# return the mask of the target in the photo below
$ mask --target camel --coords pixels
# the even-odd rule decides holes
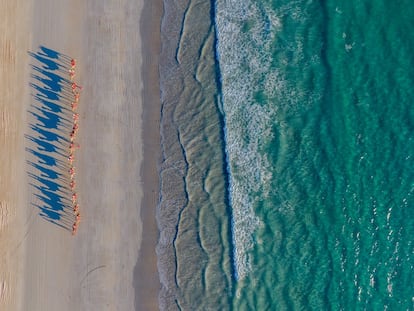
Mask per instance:
[[[81,91],[82,89],[83,88],[79,85],[77,85],[74,81],[71,86],[72,87],[72,91],[75,91],[78,87]]]
[[[78,226],[77,223],[74,223],[72,226],[72,235],[75,235],[77,231]]]
[[[77,195],[78,194],[74,193],[72,195],[72,200],[73,204],[75,204],[77,199]]]
[[[73,153],[76,148],[80,148],[79,144],[75,144],[72,140],[69,147],[70,154],[74,154]]]
[[[76,92],[74,92],[74,98],[76,103],[79,101],[80,97],[80,93]]]
[[[72,144],[74,140],[74,139],[76,136],[76,132],[77,131],[73,130],[70,135],[70,140]]]
[[[70,80],[73,81],[75,76],[75,70],[73,69],[69,69],[69,72]]]
[[[74,180],[76,174],[73,168],[73,166],[69,171],[70,175],[70,179],[73,180]]]

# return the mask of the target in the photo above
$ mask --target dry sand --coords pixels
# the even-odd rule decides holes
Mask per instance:
[[[156,267],[155,246],[157,235],[155,220],[155,209],[158,198],[158,183],[156,167],[159,147],[159,110],[158,67],[160,1],[144,5],[143,1],[131,0],[93,0],[89,1],[75,0],[0,0],[1,31],[0,44],[0,80],[2,92],[0,96],[0,261],[0,310],[64,311],[69,310],[156,310],[159,285]],[[77,189],[82,219],[77,235],[73,237],[69,231],[40,217],[40,209],[35,206],[45,204],[39,198],[41,182],[28,174],[39,174],[39,170],[25,162],[39,160],[25,148],[36,150],[38,144],[24,137],[40,135],[29,127],[38,122],[29,111],[39,103],[30,95],[35,90],[29,85],[33,71],[30,65],[37,61],[26,52],[37,52],[41,45],[77,59],[76,81],[83,86],[79,105],[80,127],[78,141],[81,147],[76,153]],[[54,169],[59,173],[68,174],[64,170]],[[145,19],[140,22],[143,7]],[[141,35],[146,45],[143,49]]]

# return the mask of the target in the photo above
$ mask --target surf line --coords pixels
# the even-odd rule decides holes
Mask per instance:
[[[217,104],[220,115],[220,123],[222,131],[223,143],[223,148],[225,171],[225,182],[226,188],[225,190],[227,211],[229,216],[229,220],[228,223],[230,227],[230,245],[231,249],[229,253],[231,264],[231,274],[233,281],[237,282],[239,279],[239,271],[237,261],[237,245],[235,237],[235,225],[232,204],[232,181],[230,161],[228,150],[228,143],[226,119],[224,111],[224,105],[222,77],[220,66],[219,41],[218,35],[219,31],[217,24],[217,3],[213,1],[213,9],[214,13],[213,17],[214,33],[214,50],[215,64],[216,82],[218,91]],[[233,291],[235,287],[231,286],[231,290]]]

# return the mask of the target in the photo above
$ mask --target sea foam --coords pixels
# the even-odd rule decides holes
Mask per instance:
[[[264,153],[260,153],[260,149],[272,135],[271,128],[277,108],[257,102],[254,97],[257,92],[261,92],[268,98],[276,96],[274,89],[283,87],[283,83],[273,74],[269,77],[271,60],[271,43],[280,23],[276,15],[270,9],[260,8],[251,1],[218,1],[216,8],[216,24],[218,37],[217,52],[219,60],[222,86],[222,96],[225,127],[226,150],[228,162],[230,204],[232,208],[232,230],[234,271],[236,280],[244,278],[251,268],[247,252],[252,249],[254,245],[253,234],[262,223],[253,210],[259,201],[269,194],[268,184],[272,177],[269,161]],[[259,81],[266,81],[264,90]],[[248,31],[243,30],[247,27]]]
[[[274,139],[274,127],[283,128],[283,118],[277,117],[281,113],[289,113],[317,99],[321,94],[308,94],[299,86],[295,85],[291,78],[287,77],[284,69],[301,61],[303,57],[303,38],[299,36],[292,42],[286,42],[280,35],[283,31],[282,19],[288,16],[295,23],[299,24],[303,22],[305,14],[298,5],[293,4],[277,8],[278,12],[269,4],[258,4],[252,1],[218,1],[215,8],[217,39],[216,49],[220,70],[227,159],[230,184],[229,189],[229,199],[232,210],[233,260],[236,279],[243,279],[250,270],[249,251],[254,247],[254,234],[261,222],[255,211],[258,205],[269,197],[272,192],[278,190],[272,189],[273,171],[270,156],[266,149]],[[275,52],[276,46],[284,46],[279,52],[276,67]],[[295,59],[289,59],[289,54],[294,55]],[[320,61],[314,57],[313,62]]]

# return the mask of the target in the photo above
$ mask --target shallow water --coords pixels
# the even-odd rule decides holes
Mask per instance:
[[[161,202],[158,208],[158,223],[160,230],[160,239],[157,250],[161,281],[163,286],[160,296],[160,304],[162,310],[193,309],[215,310],[217,308],[226,308],[231,302],[231,262],[229,254],[230,246],[229,207],[227,203],[222,118],[218,110],[218,89],[215,73],[216,67],[214,55],[215,36],[212,21],[204,16],[213,10],[209,3],[181,3],[165,3],[165,14],[162,27],[163,43],[161,59],[162,118],[161,123],[162,151],[163,161],[161,167]]]
[[[394,4],[387,1],[316,2],[312,1],[216,1],[213,5],[192,1],[166,5],[163,21],[163,47],[161,64],[163,161],[161,169],[161,202],[157,212],[161,236],[157,251],[163,287],[160,297],[161,308],[167,310],[294,310],[299,309],[334,310],[365,309],[414,310],[412,289],[413,279],[413,146],[414,113],[410,103],[414,98],[412,69],[414,37],[407,31],[414,16],[414,6],[408,2]]]

